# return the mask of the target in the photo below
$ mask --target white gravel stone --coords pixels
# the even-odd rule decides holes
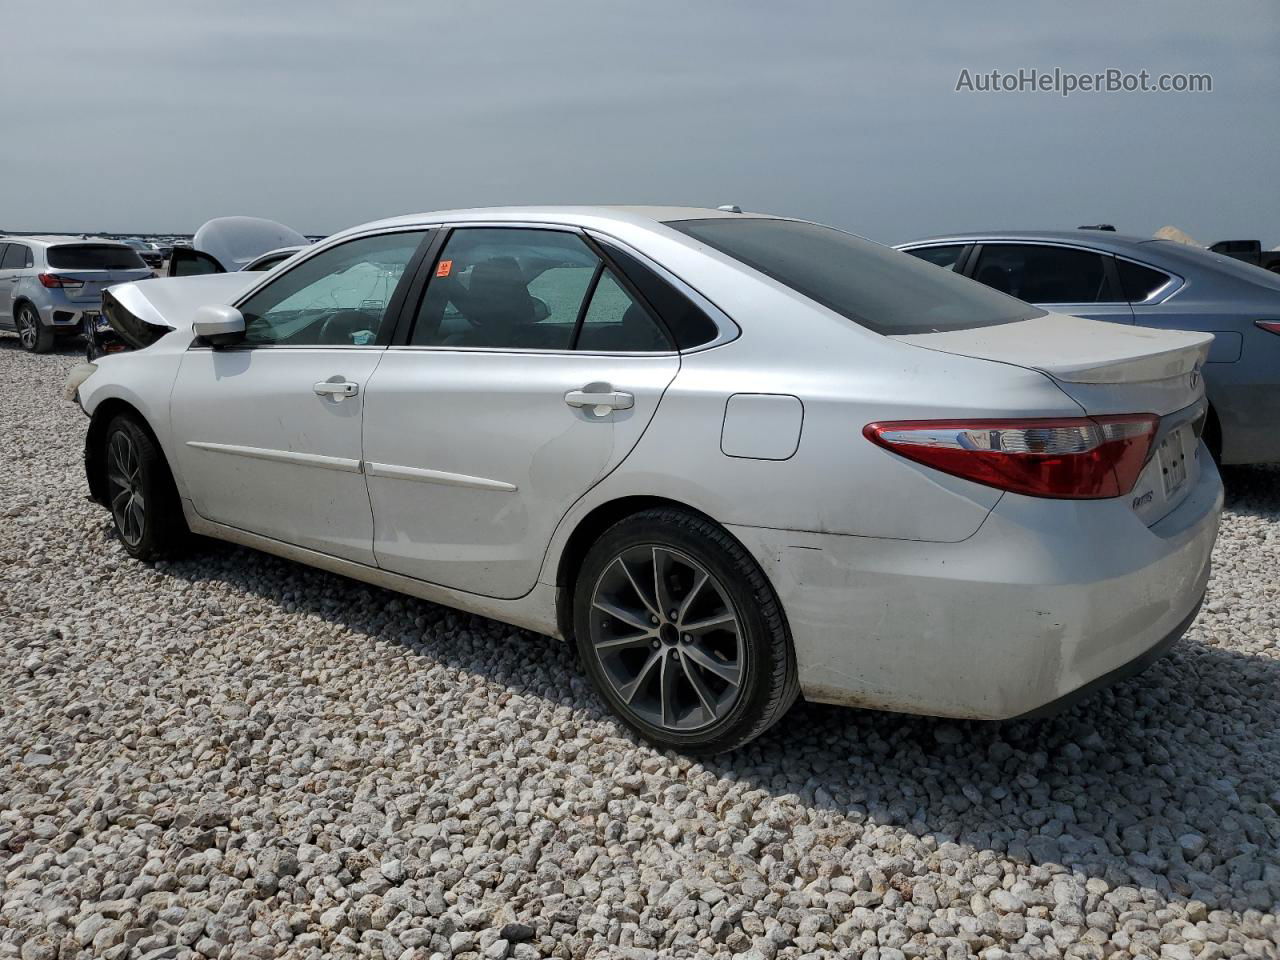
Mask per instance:
[[[1280,470],[1233,470],[1207,605],[1185,640],[1144,674],[1051,719],[987,725],[802,705],[765,737],[731,756],[696,761],[639,744],[595,698],[566,645],[230,546],[206,544],[188,558],[151,567],[129,560],[111,534],[107,512],[85,501],[81,451],[86,420],[58,394],[76,351],[30,357],[0,335],[0,451],[0,960],[362,956],[450,960],[625,957],[871,957],[1274,957],[1280,944],[1280,583]]]

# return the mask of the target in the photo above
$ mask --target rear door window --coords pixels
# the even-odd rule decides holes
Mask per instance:
[[[556,230],[476,227],[454,229],[440,254],[418,308],[410,338],[411,345],[474,348],[570,350],[577,322],[602,264],[578,234]]]
[[[832,228],[810,223],[770,218],[729,216],[673,221],[667,225],[711,247],[858,324],[881,334],[900,335],[967,329],[1017,321],[1043,315],[1043,311],[988,290],[951,271],[942,270],[902,252]]]
[[[579,234],[555,229],[465,227],[454,229],[438,258],[421,301],[410,337],[411,346],[566,351],[575,349],[592,352],[651,352],[672,350],[672,344],[650,312]]]
[[[1112,289],[1104,257],[1099,253],[1073,248],[1039,244],[983,244],[972,277],[987,286],[1025,301],[1039,304],[1121,302],[1125,298]]]
[[[147,269],[138,252],[128,246],[112,244],[64,244],[48,247],[48,261],[50,267],[61,269],[96,270],[116,270]]]
[[[0,257],[0,269],[6,270],[19,269],[23,268],[26,264],[28,256],[28,248],[23,244],[9,243]]]

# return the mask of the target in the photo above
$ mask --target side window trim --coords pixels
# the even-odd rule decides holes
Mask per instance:
[[[576,351],[584,323],[594,297],[602,275],[607,268],[607,263],[602,257],[595,269],[586,289],[579,307],[569,345],[569,352]]]
[[[610,351],[615,355],[654,356],[699,352],[731,342],[742,334],[738,325],[713,302],[678,276],[629,244],[609,234],[568,224],[537,222],[484,220],[447,222],[433,227],[434,237],[425,250],[419,251],[421,259],[410,283],[406,286],[387,346],[412,350],[445,350],[449,351],[557,354],[581,352],[574,350],[549,350],[541,348],[506,348],[424,345],[413,345],[411,340],[417,312],[444,248],[455,231],[472,228],[536,229],[579,235],[603,261],[613,276],[646,312],[671,344],[670,350],[637,352]],[[646,300],[602,248],[612,243],[638,260],[690,300],[709,317],[717,329],[717,337],[684,351],[679,349],[671,332]],[[575,346],[584,314],[576,328],[573,342]],[[586,297],[583,304],[589,310],[591,297]]]

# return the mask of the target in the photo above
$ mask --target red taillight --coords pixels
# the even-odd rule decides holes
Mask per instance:
[[[869,423],[862,432],[868,439],[900,455],[946,473],[1005,490],[1037,497],[1072,499],[1099,499],[1125,495],[1132,489],[1144,465],[1160,419],[1151,413],[1132,415],[1051,419],[904,421]]]
[[[1256,326],[1265,331],[1280,335],[1280,320],[1258,320],[1254,322]]]
[[[54,274],[44,273],[40,273],[37,278],[42,285],[47,288],[78,288],[83,286],[84,280],[67,278]]]

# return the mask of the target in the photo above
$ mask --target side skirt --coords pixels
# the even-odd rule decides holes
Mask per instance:
[[[193,509],[189,501],[183,500],[185,518],[192,533],[244,546],[379,587],[496,620],[562,640],[557,624],[555,587],[539,581],[530,593],[516,600],[500,600],[440,586],[252,533],[202,518]]]

